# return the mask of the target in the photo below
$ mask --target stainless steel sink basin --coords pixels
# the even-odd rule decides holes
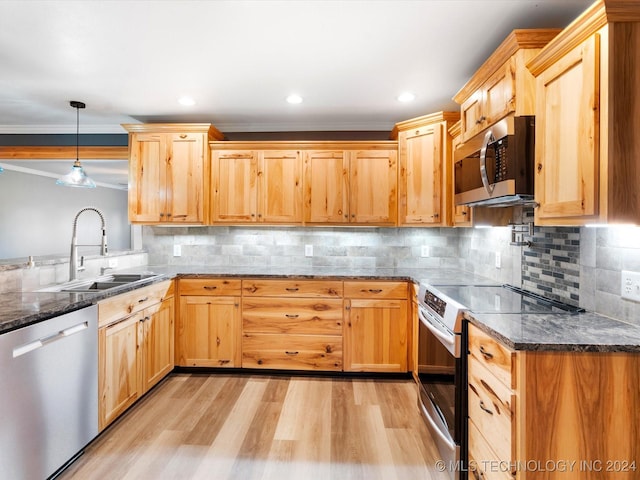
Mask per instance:
[[[94,282],[87,286],[72,287],[61,290],[63,292],[86,292],[107,290],[131,283],[131,282],[101,282]]]
[[[77,280],[39,290],[41,292],[59,292],[82,293],[94,293],[114,289],[160,276],[159,274],[147,273],[140,274],[128,273],[113,273],[115,274],[105,275],[97,278],[86,280]]]

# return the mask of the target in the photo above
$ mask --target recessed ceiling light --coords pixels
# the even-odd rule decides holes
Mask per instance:
[[[287,102],[291,104],[298,104],[302,103],[303,99],[300,95],[294,94],[290,94],[286,99]]]
[[[405,92],[396,97],[399,102],[405,103],[413,101],[416,98],[414,94],[410,92]]]
[[[183,96],[178,99],[178,103],[183,106],[191,106],[195,105],[195,100],[191,97],[187,96]]]

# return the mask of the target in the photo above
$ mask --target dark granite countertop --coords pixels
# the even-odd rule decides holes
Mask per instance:
[[[409,268],[348,269],[332,267],[278,267],[180,266],[150,265],[117,271],[120,273],[154,273],[161,276],[105,292],[89,293],[7,292],[0,294],[0,334],[91,305],[105,298],[171,278],[197,278],[203,276],[327,279],[332,278],[343,280],[398,280],[430,283],[434,285],[461,285],[494,283],[487,278],[458,269],[444,268],[413,269]],[[474,324],[509,347],[517,350],[595,351],[611,351],[640,352],[640,327],[593,313],[564,314],[474,314],[470,312],[465,315]]]
[[[537,351],[609,352],[640,352],[640,327],[591,312],[568,314],[476,314],[468,311],[465,315],[471,323],[514,350]]]
[[[371,279],[384,280],[418,281],[429,278],[448,278],[450,282],[460,282],[469,277],[470,273],[454,269],[395,269],[391,268],[347,270],[333,267],[232,267],[149,265],[116,271],[120,273],[153,273],[161,276],[155,278],[107,291],[92,293],[62,293],[37,291],[31,292],[0,292],[0,334],[49,319],[59,315],[91,305],[103,299],[174,277],[224,276],[236,277],[293,278],[333,278],[345,280]]]

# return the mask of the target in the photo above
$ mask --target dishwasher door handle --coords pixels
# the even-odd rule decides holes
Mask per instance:
[[[17,358],[28,353],[41,348],[48,344],[65,338],[78,333],[88,328],[88,322],[83,322],[76,325],[69,327],[54,334],[42,337],[38,339],[14,348],[13,351],[13,358]]]

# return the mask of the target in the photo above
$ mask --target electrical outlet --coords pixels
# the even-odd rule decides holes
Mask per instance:
[[[173,256],[176,257],[180,257],[181,255],[181,245],[174,245],[173,250]]]
[[[631,300],[635,302],[640,302],[640,273],[628,271],[622,271],[621,276],[621,296],[626,299]]]
[[[108,261],[108,267],[111,268],[116,268],[118,265],[118,259],[116,258],[110,258]]]
[[[496,269],[500,269],[501,267],[501,253],[499,252],[495,252],[495,267]]]
[[[313,255],[313,245],[305,245],[305,256],[308,257],[312,257]]]
[[[421,257],[429,257],[430,255],[430,247],[425,245],[421,247]]]

